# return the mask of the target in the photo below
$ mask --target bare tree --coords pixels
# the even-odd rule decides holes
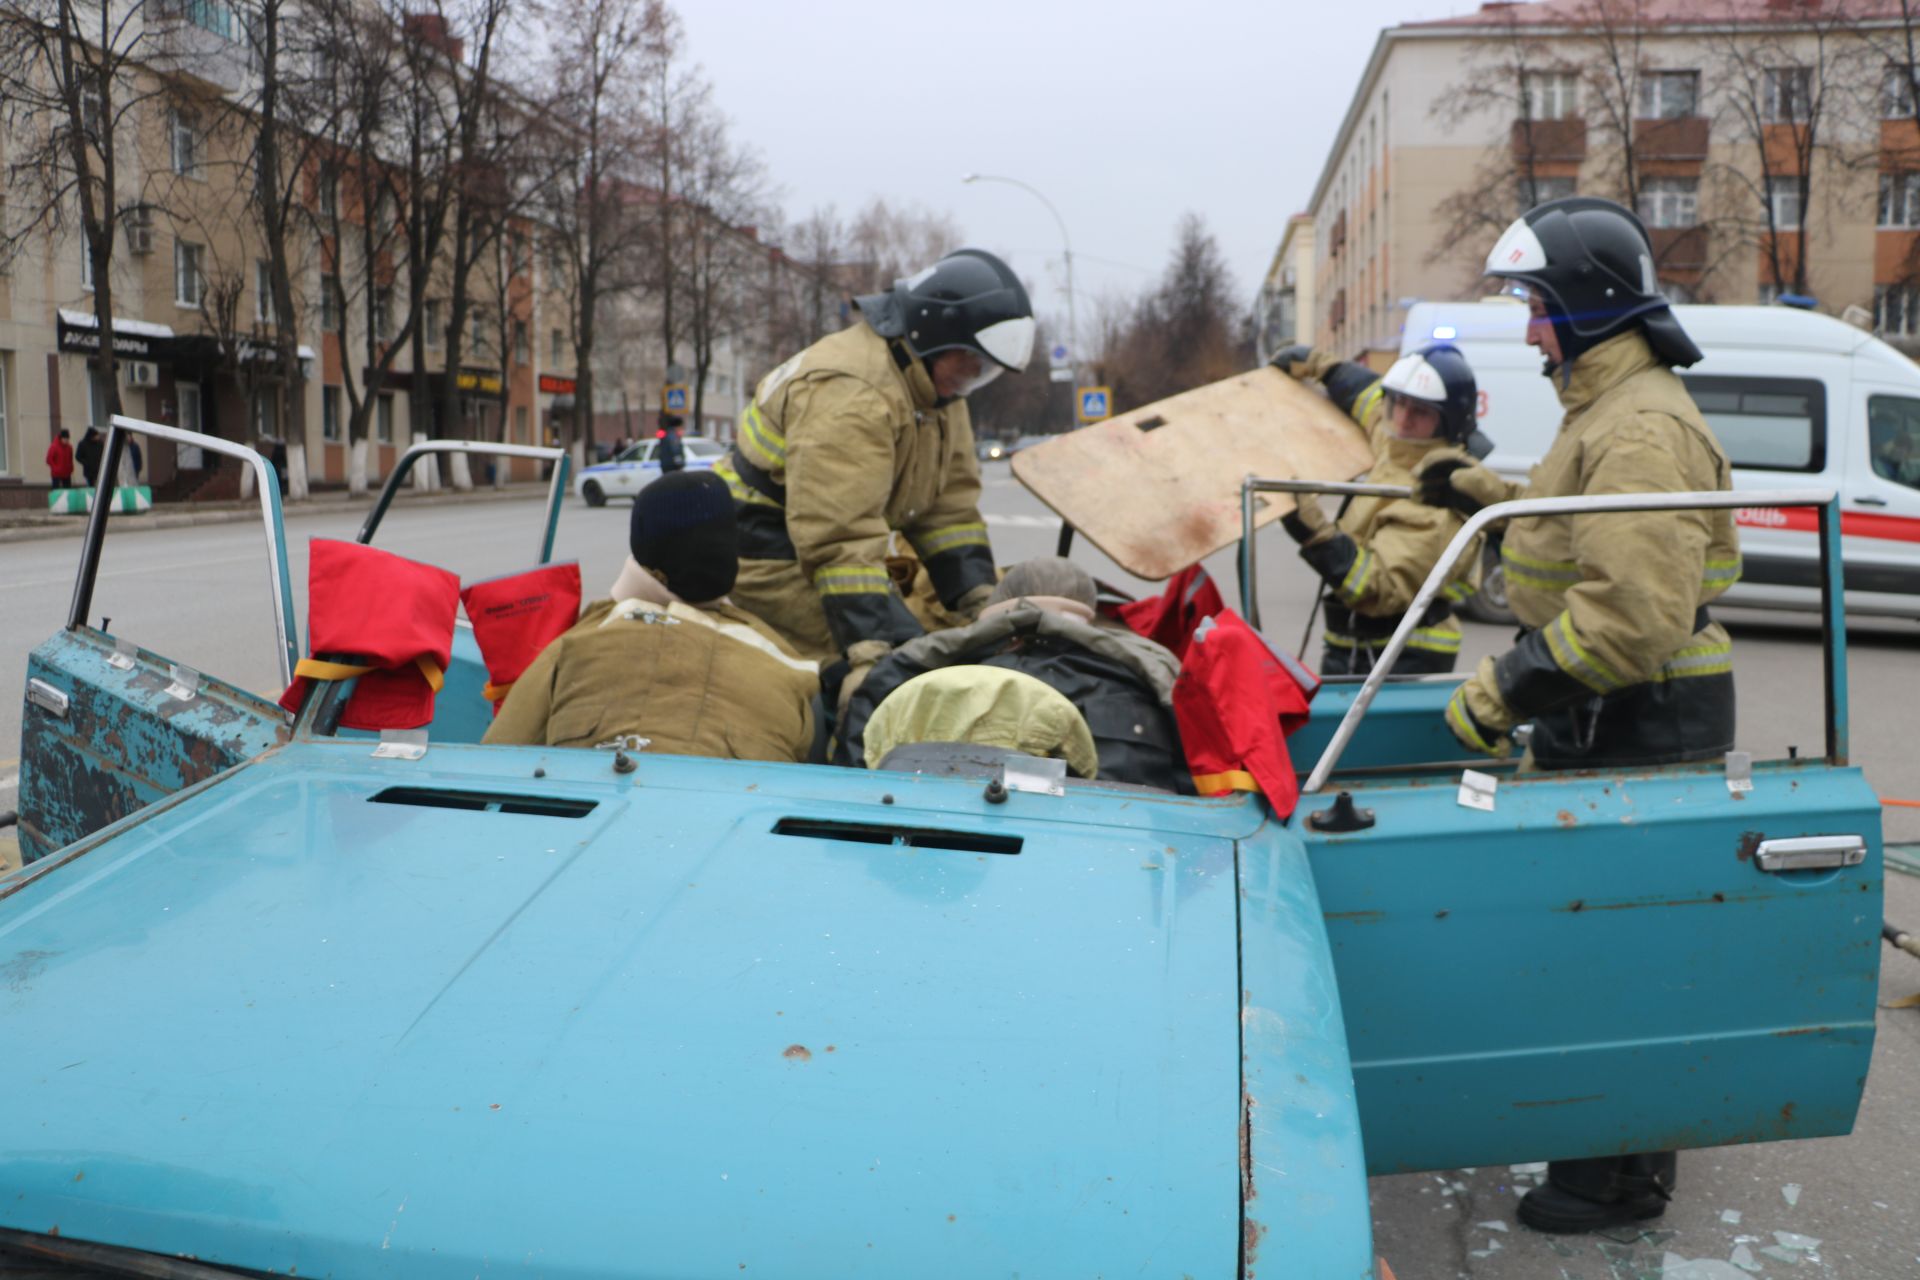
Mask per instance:
[[[158,4],[141,0],[5,0],[0,5],[0,120],[6,131],[7,222],[0,226],[0,266],[11,260],[33,235],[57,242],[77,221],[91,283],[98,348],[95,376],[109,413],[121,412],[114,338],[113,272],[117,233],[124,223],[146,223],[152,214],[130,179],[142,115],[163,90],[160,80],[138,74],[144,60],[155,52],[169,25]]]
[[[646,171],[649,147],[659,141],[644,128],[642,87],[653,75],[671,15],[659,0],[549,0],[540,11],[550,50],[543,74],[550,85],[545,140],[561,162],[541,204],[549,269],[555,285],[567,300],[577,383],[570,445],[579,459],[590,436],[595,396],[593,364],[600,311],[609,299],[646,287],[645,255],[655,223],[647,204],[654,197],[637,184],[636,175]]]
[[[666,265],[684,305],[683,324],[693,359],[693,422],[703,423],[706,385],[719,345],[744,338],[773,299],[761,289],[767,252],[750,231],[767,215],[765,168],[756,154],[733,143],[722,117],[712,111],[689,122],[681,140],[685,156],[680,198],[674,205],[676,257]]]
[[[1881,129],[1873,129],[1851,159],[1852,166],[1876,175],[1881,226],[1908,226],[1920,224],[1920,0],[1894,0],[1872,19],[1856,22],[1854,30],[1861,43],[1856,107],[1866,120],[1900,121],[1903,137],[1886,137]],[[1904,298],[1876,297],[1876,324],[1883,329],[1904,329],[1920,321]],[[1893,282],[1909,296],[1920,283],[1920,238],[1910,237]],[[1890,307],[1900,323],[1888,325]]]
[[[1105,345],[1095,364],[1112,387],[1116,408],[1136,407],[1224,378],[1247,366],[1252,361],[1251,340],[1224,255],[1200,216],[1190,213],[1182,219],[1173,256],[1158,285],[1142,296],[1122,323],[1109,329],[1107,316],[1101,319]]]
[[[1517,6],[1504,6],[1494,12],[1497,30],[1470,44],[1463,59],[1464,76],[1436,99],[1430,114],[1448,130],[1488,119],[1504,127],[1459,189],[1441,202],[1434,213],[1447,227],[1437,242],[1432,261],[1457,257],[1471,276],[1477,279],[1481,262],[1475,247],[1490,244],[1520,211],[1541,202],[1548,194],[1546,157],[1570,122],[1544,119],[1537,98],[1545,74],[1572,74],[1572,64],[1522,18]]]
[[[851,292],[858,294],[880,291],[961,246],[961,231],[950,215],[914,205],[896,208],[877,196],[851,220],[847,238]]]
[[[1645,66],[1645,37],[1648,29],[1647,0],[1582,0],[1573,17],[1582,35],[1585,97],[1584,113],[1610,145],[1601,149],[1599,173],[1610,181],[1612,196],[1630,208],[1638,208],[1641,188],[1636,121],[1639,117],[1642,72]]]
[[[1831,170],[1835,158],[1827,135],[1843,124],[1859,63],[1857,43],[1850,39],[1844,6],[1826,6],[1815,0],[1782,0],[1773,25],[1736,27],[1730,20],[1706,36],[1720,105],[1715,128],[1742,151],[1741,159],[1714,167],[1717,186],[1749,198],[1737,200],[1719,226],[1744,244],[1758,247],[1769,283],[1783,292],[1809,293],[1807,249],[1809,226],[1815,213],[1816,169]]]

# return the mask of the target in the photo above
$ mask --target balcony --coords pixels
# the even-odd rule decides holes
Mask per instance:
[[[1587,128],[1584,119],[1571,118],[1548,120],[1515,120],[1512,126],[1511,145],[1516,161],[1526,163],[1559,162],[1577,164],[1584,160],[1587,153]]]
[[[1653,247],[1656,266],[1660,271],[1685,271],[1702,269],[1706,265],[1708,230],[1704,225],[1680,228],[1650,228],[1649,233]]]
[[[1664,161],[1703,161],[1708,154],[1709,121],[1703,117],[1672,118],[1635,120],[1634,151],[1640,159]]]

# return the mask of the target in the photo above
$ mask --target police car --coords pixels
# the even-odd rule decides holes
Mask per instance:
[[[610,496],[632,497],[661,474],[658,458],[659,438],[653,438],[634,444],[608,462],[586,467],[576,480],[575,492],[591,506],[602,506]],[[707,437],[683,436],[680,441],[684,447],[687,469],[709,469],[726,453],[725,447]]]

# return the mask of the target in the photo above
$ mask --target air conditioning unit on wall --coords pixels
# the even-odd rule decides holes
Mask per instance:
[[[150,255],[154,248],[154,232],[151,226],[135,224],[129,224],[126,230],[128,246],[131,253],[142,256]]]
[[[153,387],[158,385],[158,368],[155,363],[143,361],[131,361],[124,364],[126,384],[135,387]]]

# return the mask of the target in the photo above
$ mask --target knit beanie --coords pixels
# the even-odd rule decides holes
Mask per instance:
[[[1097,604],[1097,593],[1092,578],[1082,567],[1062,557],[1040,556],[1020,562],[1008,569],[1004,578],[994,587],[989,604],[1031,596],[1050,596],[1079,602],[1091,611]]]
[[[633,505],[630,530],[630,548],[633,558],[682,600],[696,604],[718,600],[731,590],[737,578],[739,545],[733,498],[725,481],[709,470],[670,472],[642,488]]]

